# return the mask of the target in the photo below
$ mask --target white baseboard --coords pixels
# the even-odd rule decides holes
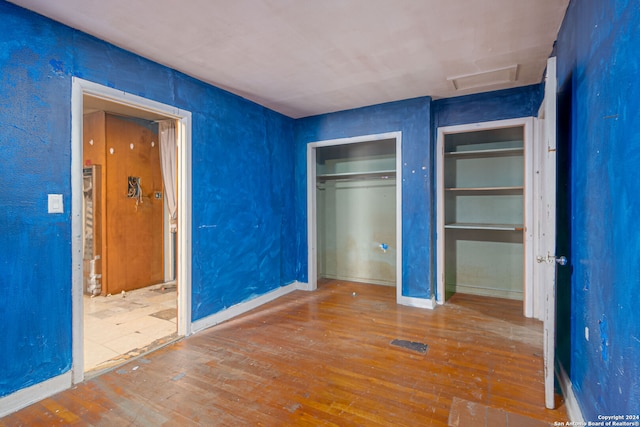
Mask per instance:
[[[394,281],[378,280],[380,279],[372,278],[352,277],[344,275],[336,275],[323,273],[322,275],[319,275],[319,278],[325,279],[329,279],[339,281],[356,282],[354,283],[370,284],[379,285],[383,286],[396,287],[396,282]]]
[[[437,305],[436,300],[434,295],[430,298],[418,298],[414,297],[398,296],[397,299],[397,304],[414,307],[421,308],[434,309]],[[300,282],[295,282],[297,289],[307,291],[313,291],[313,290],[308,283]]]
[[[298,290],[309,291],[313,291],[317,289],[312,289],[310,284],[305,282],[300,282],[296,281],[295,283],[297,291]]]
[[[252,310],[260,306],[298,289],[298,282],[294,282],[290,284],[279,288],[248,301],[237,304],[222,311],[195,321],[191,325],[192,334],[211,327]]]
[[[17,391],[7,396],[0,398],[0,418],[39,401],[49,397],[59,392],[70,388],[72,384],[72,375],[70,370],[68,372],[50,379]]]
[[[434,296],[430,298],[419,298],[413,297],[399,296],[397,299],[397,303],[402,305],[421,308],[432,309],[436,308],[436,300]]]
[[[446,285],[446,291],[454,293],[457,292],[475,295],[517,300],[522,301],[524,293],[521,291],[513,291],[495,288],[477,286],[457,283],[457,284]]]
[[[583,423],[585,422],[578,402],[573,391],[571,381],[561,364],[556,363],[556,374],[564,397],[566,410],[570,420],[574,423]]]

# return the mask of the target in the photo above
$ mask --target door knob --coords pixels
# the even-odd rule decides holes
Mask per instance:
[[[568,261],[566,257],[564,256],[556,257],[552,255],[548,255],[546,256],[537,256],[535,260],[539,263],[553,263],[555,259],[555,261],[558,265],[563,266],[567,265]]]

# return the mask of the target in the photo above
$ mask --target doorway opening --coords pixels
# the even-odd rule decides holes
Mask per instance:
[[[310,291],[317,288],[318,280],[329,279],[392,286],[396,288],[397,301],[400,301],[402,293],[401,180],[396,178],[397,172],[401,170],[401,132],[390,133],[308,143],[308,233],[309,239],[308,278]]]
[[[177,338],[177,296],[174,272],[175,258],[175,179],[175,120],[128,107],[84,94],[83,101],[83,223],[84,339],[85,372],[103,370]],[[173,130],[169,135],[166,128]]]
[[[186,245],[190,238],[190,113],[79,79],[74,79],[72,105],[73,146],[72,151],[72,215],[74,268],[73,273],[73,310],[74,314],[73,369],[74,382],[82,381],[86,373],[94,374],[138,356],[190,333],[190,248]]]

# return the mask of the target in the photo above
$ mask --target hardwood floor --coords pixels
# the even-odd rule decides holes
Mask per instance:
[[[68,424],[106,426],[116,425],[155,426],[165,425],[274,426],[292,425],[327,426],[448,426],[453,402],[458,407],[464,402],[542,421],[547,424],[568,420],[564,406],[552,411],[544,408],[542,349],[542,327],[540,322],[522,317],[521,302],[456,294],[448,303],[432,311],[395,305],[395,288],[338,281],[322,282],[316,292],[296,291],[247,314],[164,348],[15,413],[0,420],[2,426]],[[423,353],[389,344],[395,339],[427,344],[428,350]],[[456,426],[459,419],[470,420],[468,412],[451,421]],[[477,425],[485,425],[484,414],[477,414]]]

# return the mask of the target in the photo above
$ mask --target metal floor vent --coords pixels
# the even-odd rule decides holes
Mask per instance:
[[[394,339],[390,344],[399,347],[408,349],[422,354],[426,354],[428,348],[427,344],[405,340]]]

